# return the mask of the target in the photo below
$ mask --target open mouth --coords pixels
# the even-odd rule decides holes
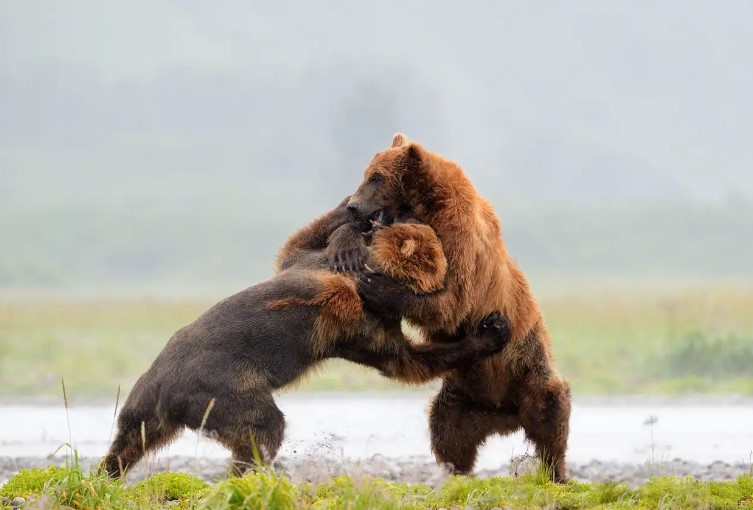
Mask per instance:
[[[385,226],[390,225],[394,222],[394,218],[385,211],[383,210],[377,210],[369,219],[372,227],[377,226]]]

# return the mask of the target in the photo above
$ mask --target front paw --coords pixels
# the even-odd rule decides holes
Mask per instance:
[[[327,243],[326,254],[329,267],[333,272],[356,272],[362,270],[365,266],[368,254],[368,249],[365,243],[358,224],[349,223],[341,226],[332,233],[329,238]]]
[[[484,340],[482,350],[490,354],[494,354],[503,350],[509,343],[511,336],[511,328],[508,320],[500,311],[493,311],[481,320],[478,330],[479,339]]]
[[[360,273],[357,289],[359,295],[367,308],[380,313],[396,313],[402,308],[405,295],[410,291],[392,277],[381,271],[375,271],[370,270]]]
[[[335,272],[357,272],[365,268],[365,264],[367,253],[365,247],[358,247],[335,253],[329,261],[330,269]]]

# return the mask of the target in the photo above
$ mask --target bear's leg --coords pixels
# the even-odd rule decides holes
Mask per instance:
[[[520,404],[521,421],[527,438],[535,445],[536,451],[543,464],[549,467],[552,471],[552,479],[557,482],[563,483],[567,481],[567,470],[565,457],[569,432],[569,422],[571,406],[570,401],[570,389],[568,383],[562,379],[551,379],[542,384],[530,385],[523,389]]]
[[[509,323],[505,316],[496,311],[487,315],[480,323],[476,335],[467,337],[463,340],[449,343],[434,343],[412,344],[403,334],[399,323],[387,325],[385,319],[384,333],[390,348],[373,349],[373,339],[365,337],[356,342],[349,338],[333,347],[331,355],[361,364],[379,369],[382,375],[411,384],[427,382],[450,370],[464,367],[481,358],[495,354],[505,348],[509,341],[510,333]]]
[[[283,441],[285,424],[284,415],[276,405],[270,392],[256,390],[239,398],[223,399],[232,405],[218,411],[213,428],[207,431],[214,430],[220,443],[230,449],[232,454],[231,467],[233,474],[240,476],[245,472],[257,468],[257,457],[263,464],[270,464],[275,457]]]
[[[519,428],[520,422],[517,415],[498,412],[482,408],[472,402],[469,397],[460,392],[449,389],[446,382],[432,404],[430,412],[430,432],[432,448],[436,459],[439,463],[448,464],[452,472],[462,474],[471,473],[476,461],[478,449],[489,435],[496,433],[507,434]]]
[[[182,428],[173,424],[161,422],[156,416],[139,413],[125,407],[118,418],[118,432],[102,465],[108,475],[112,477],[117,476],[123,476],[126,470],[138,462],[146,453],[163,447],[177,436]]]
[[[292,266],[307,252],[313,250],[319,250],[327,248],[329,237],[340,227],[346,224],[352,224],[356,223],[353,216],[347,209],[348,196],[333,210],[316,219],[311,223],[294,234],[288,239],[278,255],[276,265],[278,272]],[[328,259],[331,263],[333,259]],[[363,237],[359,234],[358,238]]]

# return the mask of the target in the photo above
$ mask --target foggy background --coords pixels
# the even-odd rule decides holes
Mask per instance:
[[[523,2],[353,2],[127,1],[0,1],[0,288],[127,287],[147,284],[178,288],[210,286],[244,287],[271,275],[274,255],[287,236],[357,188],[364,165],[400,131],[461,164],[481,193],[494,203],[510,250],[535,282],[616,277],[649,280],[753,277],[753,175],[753,3],[745,1]]]
[[[570,457],[589,473],[636,481],[641,469],[674,458],[671,474],[721,478],[750,471],[753,336],[753,2],[748,0],[557,0],[397,1],[0,0],[0,416],[14,417],[0,421],[0,483],[19,468],[18,459],[41,459],[73,438],[87,456],[104,454],[113,411],[176,330],[190,323],[218,299],[272,276],[275,255],[288,236],[356,190],[372,154],[387,147],[396,131],[459,163],[482,195],[494,204],[509,249],[530,279],[545,318],[559,372],[569,381],[574,399]],[[403,469],[392,460],[430,454],[425,412],[440,382],[409,388],[357,364],[334,359],[286,390],[295,393],[280,403],[290,422],[287,456],[342,459],[344,455],[376,460],[394,475]],[[486,454],[495,467],[526,450],[521,435],[487,444]],[[171,454],[197,458],[199,442],[192,436]],[[67,398],[82,405],[68,419]]]

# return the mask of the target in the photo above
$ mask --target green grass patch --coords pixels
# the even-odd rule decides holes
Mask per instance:
[[[18,474],[14,476],[0,488],[0,497],[6,497],[10,498],[17,497],[27,497],[41,494],[48,483],[55,483],[65,477],[67,472],[64,468],[58,467],[50,467],[46,468],[37,468],[21,470]]]
[[[209,491],[209,485],[202,479],[183,473],[162,472],[154,475],[136,484],[132,489],[137,493],[148,495],[151,499],[164,500],[162,501],[183,499]]]
[[[450,477],[441,486],[434,488],[423,484],[411,485],[366,477],[342,476],[321,484],[295,484],[285,477],[269,471],[250,474],[241,478],[230,478],[210,486],[200,479],[183,473],[160,473],[130,487],[94,472],[83,472],[75,462],[64,468],[22,470],[3,486],[0,495],[9,498],[20,496],[43,508],[108,509],[142,508],[146,509],[169,508],[222,510],[227,509],[368,509],[507,508],[588,509],[592,508],[629,509],[661,509],[688,508],[711,509],[753,509],[753,476],[743,476],[729,482],[703,482],[688,478],[658,477],[635,489],[616,483],[581,483],[573,481],[563,485],[550,483],[544,473],[531,473],[518,478],[494,478]]]
[[[729,335],[725,336],[709,335],[699,331],[695,331],[684,336],[671,344],[664,357],[660,359],[659,368],[666,370],[669,374],[679,376],[692,376],[720,380],[750,375],[753,364],[753,337]]]
[[[560,371],[570,380],[574,394],[678,393],[731,393],[753,396],[753,313],[753,287],[719,283],[685,288],[582,287],[572,286],[563,291],[542,293],[540,299]],[[89,396],[113,396],[119,384],[126,393],[140,374],[145,371],[175,330],[193,321],[212,301],[100,300],[94,301],[0,301],[0,395],[59,395],[59,379],[65,378],[70,394],[77,398]],[[376,371],[333,359],[292,389],[296,391],[321,391],[400,390],[408,388],[379,375]]]

